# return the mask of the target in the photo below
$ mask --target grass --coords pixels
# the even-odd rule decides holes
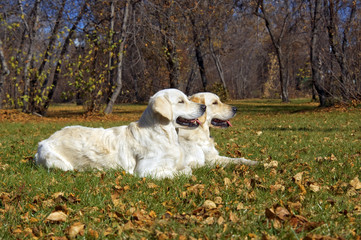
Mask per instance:
[[[357,109],[318,109],[316,105],[303,100],[296,100],[286,105],[274,100],[249,100],[231,102],[240,109],[233,121],[233,127],[225,130],[212,130],[220,154],[236,157],[240,156],[263,162],[257,167],[236,166],[220,167],[205,167],[194,170],[192,178],[181,176],[171,180],[143,179],[126,174],[121,170],[85,172],[64,172],[35,166],[32,161],[39,141],[48,137],[57,130],[67,125],[78,124],[95,127],[109,127],[127,124],[138,119],[145,105],[127,105],[117,106],[112,116],[83,116],[81,107],[62,105],[52,107],[47,118],[29,116],[13,111],[4,111],[0,126],[0,239],[16,239],[47,238],[110,239],[128,238],[135,239],[236,239],[301,239],[307,236],[314,239],[328,236],[336,238],[356,239],[361,237],[361,186],[357,185],[357,180],[361,178],[361,111]],[[49,221],[51,212],[64,212],[67,218]],[[211,200],[218,208],[208,208],[203,205],[206,200]]]

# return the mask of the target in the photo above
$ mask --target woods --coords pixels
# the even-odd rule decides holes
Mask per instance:
[[[83,105],[86,111],[103,111],[110,114],[115,102],[144,102],[154,93],[162,88],[175,87],[189,94],[201,91],[212,91],[222,96],[238,99],[245,98],[279,98],[286,102],[295,97],[314,97],[323,107],[339,102],[359,101],[361,97],[361,17],[360,2],[351,0],[283,1],[253,0],[192,1],[152,0],[103,1],[65,0],[48,1],[44,0],[12,0],[0,3],[0,108],[19,108],[25,112],[46,115],[49,105],[54,102],[76,102]]]

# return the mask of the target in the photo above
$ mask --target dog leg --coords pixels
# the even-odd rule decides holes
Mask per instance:
[[[70,171],[74,170],[74,167],[66,160],[61,156],[55,152],[49,149],[47,145],[40,145],[38,151],[35,156],[35,160],[36,164],[41,165],[49,169],[50,168],[58,168],[64,171]]]

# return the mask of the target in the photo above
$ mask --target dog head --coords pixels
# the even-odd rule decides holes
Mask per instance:
[[[215,94],[207,92],[203,92],[192,95],[189,99],[194,102],[206,105],[206,113],[198,120],[203,124],[205,123],[211,127],[224,128],[228,128],[226,127],[232,126],[229,120],[236,115],[237,108],[221,102],[219,97]]]
[[[149,106],[154,114],[159,118],[161,122],[172,122],[176,128],[191,128],[198,127],[200,123],[197,118],[201,117],[204,113],[207,107],[203,104],[201,104],[190,101],[184,93],[176,89],[166,89],[158,92],[152,96],[149,102]]]

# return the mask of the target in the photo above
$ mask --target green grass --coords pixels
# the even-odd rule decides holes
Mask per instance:
[[[295,100],[288,104],[282,104],[278,101],[259,100],[233,101],[240,111],[232,121],[233,127],[225,130],[211,130],[221,154],[235,157],[239,156],[263,162],[257,167],[236,166],[220,167],[206,167],[194,170],[191,178],[181,176],[172,180],[141,179],[127,174],[120,170],[85,172],[64,172],[57,170],[47,170],[32,163],[38,142],[48,137],[57,130],[67,125],[76,124],[95,127],[108,127],[126,124],[139,117],[145,105],[130,105],[118,106],[113,118],[99,117],[92,121],[78,117],[81,111],[70,106],[56,106],[51,109],[50,120],[25,120],[23,114],[19,121],[0,121],[0,239],[29,239],[35,237],[42,239],[69,236],[68,228],[78,221],[85,225],[83,231],[75,236],[79,239],[117,239],[121,238],[172,239],[246,239],[274,236],[281,239],[299,239],[312,235],[339,237],[354,239],[361,235],[361,189],[356,189],[351,182],[356,177],[361,178],[361,111],[357,109],[323,111],[304,100]],[[65,222],[50,222],[45,219],[54,211],[63,211],[67,216]],[[289,216],[285,217],[276,212],[273,216],[266,215],[266,211],[272,211],[277,209],[287,209]],[[211,200],[217,204],[217,209],[206,209],[202,207],[205,200]],[[294,176],[303,171],[302,181],[296,183]],[[273,161],[277,161],[279,167],[263,167]],[[57,120],[61,114],[67,117]],[[303,222],[295,216],[302,216]]]

